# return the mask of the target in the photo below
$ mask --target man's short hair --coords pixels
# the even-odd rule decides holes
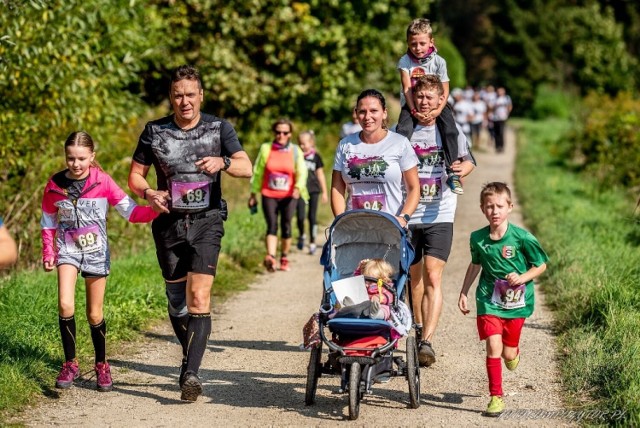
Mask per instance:
[[[198,69],[190,65],[182,65],[177,68],[173,71],[171,78],[171,84],[183,80],[194,80],[198,82],[198,86],[201,91],[203,87],[200,73],[199,73]]]
[[[444,88],[439,76],[432,74],[428,74],[420,77],[412,88],[414,94],[420,91],[429,90],[434,90],[440,95],[444,95]]]

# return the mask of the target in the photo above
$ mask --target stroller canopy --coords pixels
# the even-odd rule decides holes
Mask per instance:
[[[414,250],[408,241],[407,232],[397,221],[395,217],[383,212],[368,210],[351,210],[337,216],[330,227],[328,239],[324,247],[320,262],[329,274],[332,281],[353,275],[354,271],[362,259],[371,258],[381,258],[390,263],[396,271],[394,279],[405,278],[414,256]]]

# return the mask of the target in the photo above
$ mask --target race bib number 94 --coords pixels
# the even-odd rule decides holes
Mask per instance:
[[[210,197],[209,192],[209,182],[180,182],[176,181],[171,183],[171,189],[172,207],[187,210],[197,210],[209,207],[209,201]]]
[[[497,279],[494,284],[494,288],[491,302],[505,309],[515,309],[525,307],[525,298],[526,284],[521,284],[513,287],[509,285],[507,280]]]
[[[441,182],[439,178],[432,178],[420,178],[420,202],[428,202],[437,201],[441,200]]]
[[[352,195],[351,200],[353,209],[367,209],[372,210],[379,211],[383,210],[386,204],[386,198],[384,194],[368,194],[366,195]]]
[[[75,229],[69,229],[64,232],[65,245],[68,253],[73,254],[91,253],[100,250],[102,246],[99,229],[97,225],[92,225]]]

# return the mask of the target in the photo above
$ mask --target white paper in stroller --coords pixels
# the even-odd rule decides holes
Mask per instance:
[[[349,277],[339,280],[333,281],[332,286],[338,302],[342,303],[345,297],[349,297],[353,302],[353,304],[357,304],[369,300],[369,297],[366,289],[365,280],[363,275],[357,275],[359,276]]]

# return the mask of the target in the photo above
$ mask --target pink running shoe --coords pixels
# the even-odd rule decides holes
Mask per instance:
[[[290,271],[291,268],[290,267],[288,259],[285,257],[281,257],[280,260],[280,268],[278,268],[282,271]]]
[[[113,385],[111,376],[110,367],[106,361],[102,363],[97,363],[95,366],[95,370],[97,381],[97,390],[101,392],[106,392],[111,391]]]
[[[62,368],[56,380],[56,387],[59,388],[64,389],[68,388],[72,385],[74,380],[78,378],[80,374],[77,360],[73,359],[75,360],[64,362]]]

